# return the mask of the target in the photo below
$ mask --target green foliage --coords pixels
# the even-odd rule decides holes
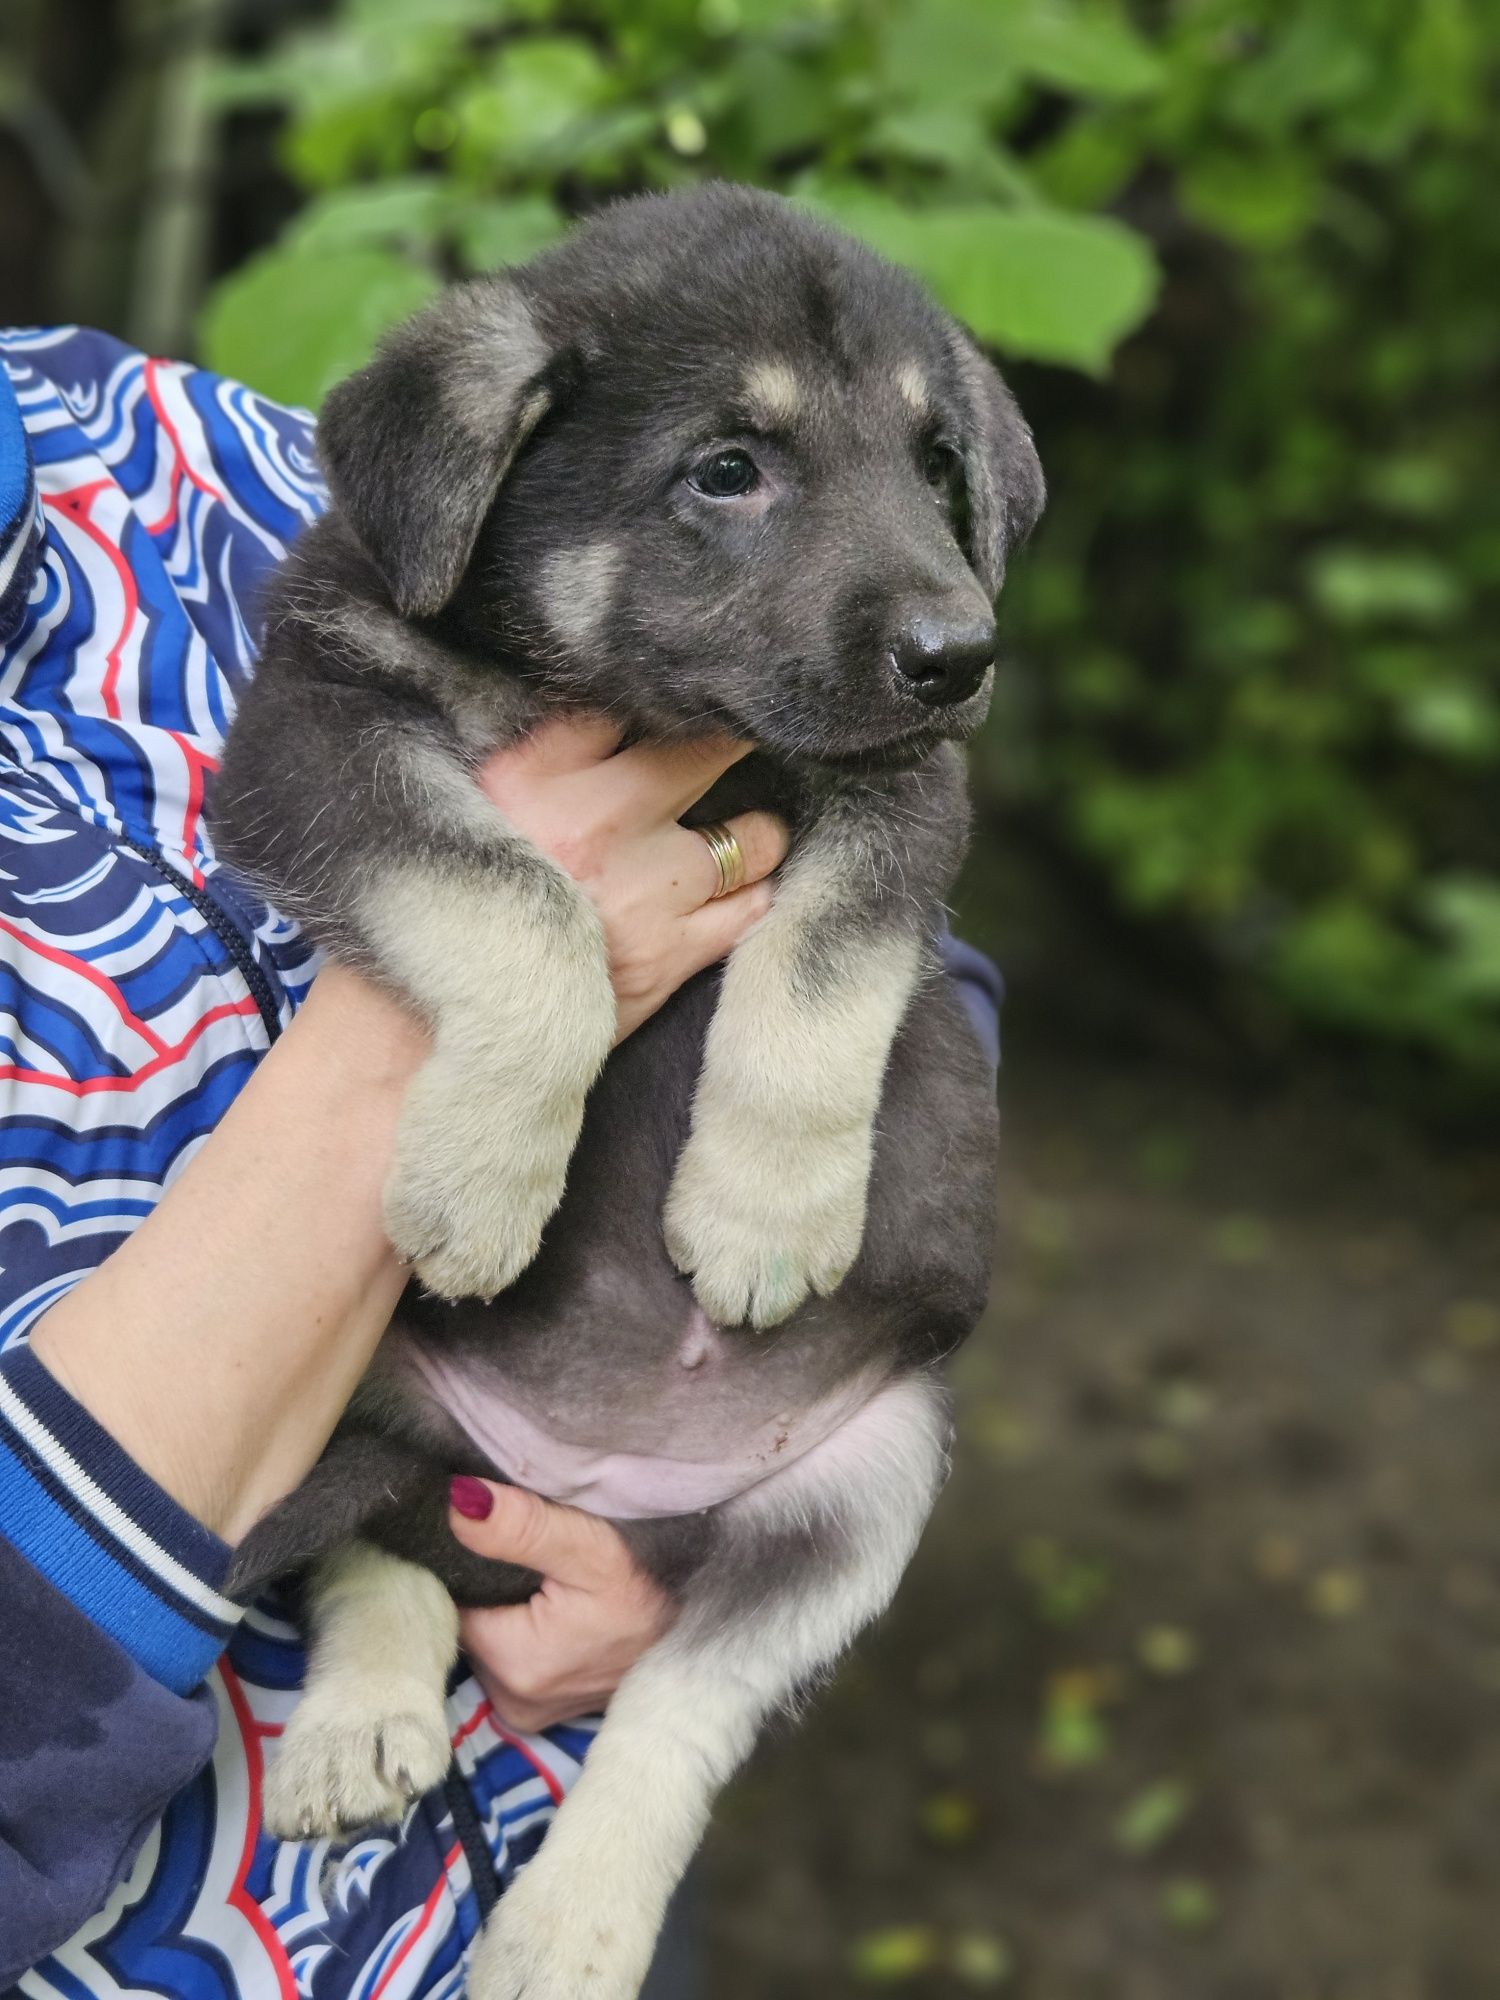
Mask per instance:
[[[272,287],[291,301],[274,377],[248,370],[259,386],[311,402],[328,386],[330,354],[316,307],[326,249],[358,244],[427,274],[451,275],[529,254],[562,226],[562,217],[613,194],[714,176],[753,180],[809,200],[928,278],[950,305],[1009,353],[1103,371],[1117,342],[1143,320],[1156,294],[1155,258],[1145,238],[1110,219],[1075,213],[1032,185],[1010,140],[1054,90],[1082,104],[1133,102],[1160,88],[1161,63],[1116,7],[1056,0],[826,0],[812,8],[765,0],[486,0],[417,6],[416,0],[346,0],[330,22],[292,34],[270,59],[228,65],[217,83],[221,104],[285,107],[285,163],[312,199],[252,281],[227,280],[202,330],[209,360],[246,372]],[[371,263],[368,298],[355,301],[350,348],[404,311],[386,267]],[[308,350],[300,361],[292,342],[306,311]]]
[[[279,108],[284,162],[308,200],[278,243],[218,286],[202,323],[206,358],[281,397],[311,402],[441,279],[531,254],[602,198],[716,175],[756,181],[817,206],[914,268],[1013,365],[1044,449],[1054,506],[1007,594],[1013,661],[975,764],[990,832],[1040,826],[1125,911],[1194,936],[1259,1034],[1303,1023],[1420,1052],[1471,1078],[1500,1082],[1500,647],[1500,420],[1494,390],[1500,347],[1495,25],[1484,0],[1149,0],[916,0],[338,0],[329,16],[219,76],[221,101]]]
[[[1500,754],[1500,503],[1494,478],[1500,429],[1492,388],[1500,347],[1494,288],[1481,274],[1500,268],[1500,214],[1486,195],[1500,160],[1489,102],[1496,69],[1493,23],[1479,5],[1317,0],[1296,10],[1214,1],[1167,10],[1156,45],[1170,83],[1145,101],[1071,123],[1029,168],[1059,199],[1119,196],[1133,216],[1171,192],[1155,226],[1167,274],[1161,307],[1146,336],[1121,355],[1109,401],[1064,399],[1056,431],[1033,397],[1058,507],[1035,564],[1021,570],[1011,619],[1023,642],[1007,734],[988,740],[987,787],[1003,812],[1042,817],[1127,909],[1191,928],[1226,969],[1262,1028],[1298,1019],[1403,1046],[1491,1083],[1500,1081],[1500,824],[1493,809]]]
[[[385,248],[348,246],[312,252],[274,250],[252,259],[218,289],[202,318],[202,336],[217,368],[289,403],[316,402],[328,387],[364,362],[380,332],[419,308],[440,288],[436,277]]]

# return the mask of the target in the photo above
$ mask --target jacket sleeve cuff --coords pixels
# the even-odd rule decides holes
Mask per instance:
[[[955,937],[945,928],[938,936],[938,945],[945,971],[952,980],[991,1066],[998,1068],[1000,1060],[999,1018],[1004,989],[1002,978],[994,963],[965,941]]]
[[[202,1681],[227,1644],[240,1610],[222,1594],[230,1554],[228,1546],[163,1491],[24,1345],[0,1356],[0,1531],[45,1579],[123,1648],[145,1672],[173,1691],[184,1695]]]

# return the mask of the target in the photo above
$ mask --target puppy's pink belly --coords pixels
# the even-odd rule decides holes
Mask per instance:
[[[424,1388],[510,1480],[542,1495],[612,1519],[635,1519],[686,1514],[716,1506],[743,1493],[822,1443],[868,1400],[878,1383],[864,1377],[804,1410],[780,1415],[754,1428],[732,1450],[705,1457],[600,1450],[560,1439],[492,1384],[476,1382],[461,1366],[412,1346],[403,1357]]]

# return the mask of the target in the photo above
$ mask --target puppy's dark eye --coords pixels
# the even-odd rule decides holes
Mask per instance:
[[[945,443],[934,441],[925,446],[923,462],[924,475],[934,490],[946,498],[952,495],[960,479],[962,467],[957,451]]]
[[[689,483],[698,491],[710,498],[735,498],[752,491],[759,483],[759,470],[746,452],[735,448],[715,453],[689,474]]]

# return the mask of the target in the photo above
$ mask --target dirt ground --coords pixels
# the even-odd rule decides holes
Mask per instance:
[[[961,1432],[953,1479],[897,1606],[798,1730],[769,1743],[721,1809],[704,1866],[705,1991],[715,2000],[820,2000],[887,1989],[920,1997],[997,1991],[1020,2000],[1489,2000],[1500,1988],[1500,1159],[1442,1149],[1330,1095],[1239,1104],[1162,1073],[1013,1057],[1006,1083],[1001,1256],[993,1310],[957,1367]]]

